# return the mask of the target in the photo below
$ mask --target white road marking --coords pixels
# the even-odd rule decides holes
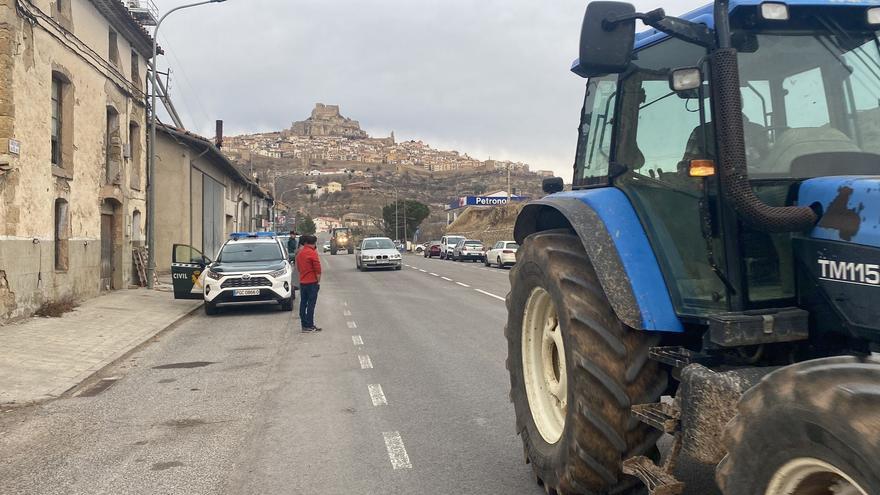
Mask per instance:
[[[505,299],[505,298],[482,290],[480,289],[474,289],[478,292],[502,301],[506,300]]]
[[[357,328],[356,322],[352,321],[347,321],[347,325],[349,329],[353,329]]]
[[[380,384],[369,384],[368,387],[372,402],[374,406],[387,405],[387,400]]]
[[[383,435],[387,450],[393,469],[411,469],[412,465],[403,443],[400,433],[396,431],[391,432],[383,432]]]
[[[427,271],[423,269],[419,269],[419,271],[423,273],[427,273]]]
[[[457,282],[455,283],[463,287],[470,288],[470,285],[465,284],[460,282]]]
[[[435,273],[431,272],[433,273],[428,273],[431,275],[437,277],[439,277],[439,275]]]
[[[360,363],[361,369],[372,369],[373,365],[371,359],[368,355],[358,355],[358,358]]]
[[[359,335],[353,335],[352,338],[353,344],[356,346],[363,346],[365,345],[363,340],[361,336]]]
[[[348,304],[348,301],[344,301],[343,303],[345,307],[346,306],[347,308]]]
[[[448,281],[452,281],[452,279],[445,277],[440,277],[444,280]]]
[[[347,309],[346,308],[343,312],[343,315],[346,316],[351,316],[351,311]]]

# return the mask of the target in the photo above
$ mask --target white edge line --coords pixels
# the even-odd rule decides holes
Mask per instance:
[[[505,301],[505,298],[482,290],[480,289],[475,289],[475,291],[502,301]]]
[[[454,282],[457,284],[463,287],[470,288],[470,285],[460,282]]]
[[[380,384],[369,384],[368,388],[371,398],[373,405],[376,406],[387,405],[387,400],[383,390]]]
[[[383,435],[390,461],[392,465],[393,469],[411,469],[412,465],[399,432],[394,431],[392,432],[383,432]]]

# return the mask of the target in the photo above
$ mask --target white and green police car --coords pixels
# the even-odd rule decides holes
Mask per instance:
[[[214,315],[219,306],[264,303],[277,303],[283,311],[291,311],[295,297],[293,278],[294,270],[286,248],[273,232],[259,232],[255,233],[234,233],[219,249],[216,260],[211,260],[191,246],[179,244],[173,245],[172,276],[175,299],[204,299],[206,315]]]

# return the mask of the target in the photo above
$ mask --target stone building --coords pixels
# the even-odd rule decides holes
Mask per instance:
[[[311,116],[304,121],[294,122],[289,133],[296,136],[334,136],[352,138],[368,138],[367,133],[360,128],[359,122],[342,116],[338,105],[325,105],[321,103],[317,103],[315,107],[311,112]]]
[[[0,0],[0,321],[27,316],[47,302],[65,299],[82,299],[98,295],[103,290],[127,287],[137,276],[132,264],[132,247],[144,243],[146,141],[145,80],[152,39],[119,0]]]
[[[160,125],[157,130],[156,189],[156,269],[159,274],[170,273],[173,244],[191,245],[212,259],[231,232],[266,230],[272,221],[272,199],[268,192],[238,170],[211,140],[170,126]]]

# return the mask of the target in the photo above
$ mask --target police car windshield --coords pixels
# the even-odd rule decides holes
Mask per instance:
[[[259,262],[283,260],[285,258],[276,242],[248,243],[240,243],[230,242],[225,245],[221,251],[218,260],[220,262],[230,263],[247,262]]]

